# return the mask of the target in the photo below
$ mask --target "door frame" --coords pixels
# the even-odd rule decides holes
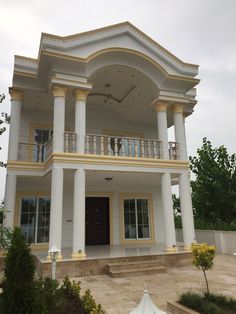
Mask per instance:
[[[86,197],[105,197],[109,198],[109,231],[110,241],[110,245],[113,244],[113,212],[112,208],[114,192],[86,192]]]

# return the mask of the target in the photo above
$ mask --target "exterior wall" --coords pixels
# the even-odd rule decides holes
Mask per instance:
[[[24,143],[29,143],[31,142],[31,138],[29,137],[33,136],[30,134],[31,128],[31,126],[36,125],[34,126],[39,126],[47,125],[52,127],[53,123],[52,116],[52,112],[41,111],[37,111],[27,110],[23,109],[21,115],[20,136],[19,142]]]
[[[211,245],[215,245],[216,247],[216,252],[220,254],[228,254],[232,255],[236,250],[236,245],[235,247],[236,239],[236,231],[229,231],[207,230],[196,230],[196,239],[198,243],[207,243]],[[177,228],[176,233],[177,237],[177,241],[183,242],[182,230]]]
[[[151,186],[142,187],[138,186],[122,186],[112,183],[108,187],[107,183],[102,184],[87,184],[86,189],[87,196],[91,195],[104,196],[111,195],[112,204],[110,204],[111,212],[112,233],[109,237],[113,240],[111,244],[120,244],[120,193],[138,193],[151,194],[152,204],[149,204],[149,207],[153,207],[154,236],[154,241],[157,243],[162,243],[165,241],[164,232],[164,220],[161,201],[161,192],[159,186],[155,187]],[[64,179],[63,213],[62,226],[62,247],[72,247],[73,221],[73,174],[65,172]],[[51,187],[50,178],[49,174],[46,178],[25,178],[18,180],[17,187],[17,193],[15,222],[19,224],[20,204],[20,196],[35,192],[36,196],[39,192],[41,194],[50,195]]]

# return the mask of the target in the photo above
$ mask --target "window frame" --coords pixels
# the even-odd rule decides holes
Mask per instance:
[[[121,244],[134,243],[154,243],[155,236],[154,233],[154,224],[153,207],[152,194],[150,193],[120,193],[120,242]],[[138,223],[137,210],[135,210],[136,220],[135,225],[136,223],[136,238],[134,239],[129,239],[125,238],[125,224],[124,205],[124,201],[127,199],[136,199],[135,203],[136,203],[138,199],[147,199],[148,204],[149,220],[149,238],[138,238]]]
[[[29,244],[32,245],[36,245],[47,244],[50,242],[37,242],[38,236],[38,224],[39,206],[39,199],[48,199],[50,200],[50,204],[49,223],[49,235],[50,233],[50,223],[51,205],[51,197],[49,193],[38,193],[40,194],[34,193],[36,194],[32,193],[27,194],[28,193],[20,195],[19,200],[18,222],[18,225],[21,229],[21,223],[22,205],[22,200],[25,198],[35,198],[36,200],[36,220],[35,224],[34,241]]]

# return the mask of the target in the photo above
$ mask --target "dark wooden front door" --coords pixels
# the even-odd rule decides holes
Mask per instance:
[[[86,245],[104,245],[110,243],[109,230],[109,197],[86,197]]]

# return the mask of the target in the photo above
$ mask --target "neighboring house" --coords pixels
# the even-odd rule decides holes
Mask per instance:
[[[165,243],[166,251],[176,252],[176,241],[173,211],[171,185],[179,183],[185,249],[188,250],[195,238],[191,199],[184,119],[191,115],[195,104],[198,66],[183,62],[128,22],[66,37],[42,34],[37,60],[21,56],[15,56],[13,83],[10,89],[11,101],[11,118],[5,204],[4,224],[9,227],[20,226],[28,242],[47,249],[55,245],[59,248],[72,247],[72,257],[81,258],[86,254],[85,245],[142,244]],[[175,142],[168,142],[168,128],[174,125],[175,131]]]

